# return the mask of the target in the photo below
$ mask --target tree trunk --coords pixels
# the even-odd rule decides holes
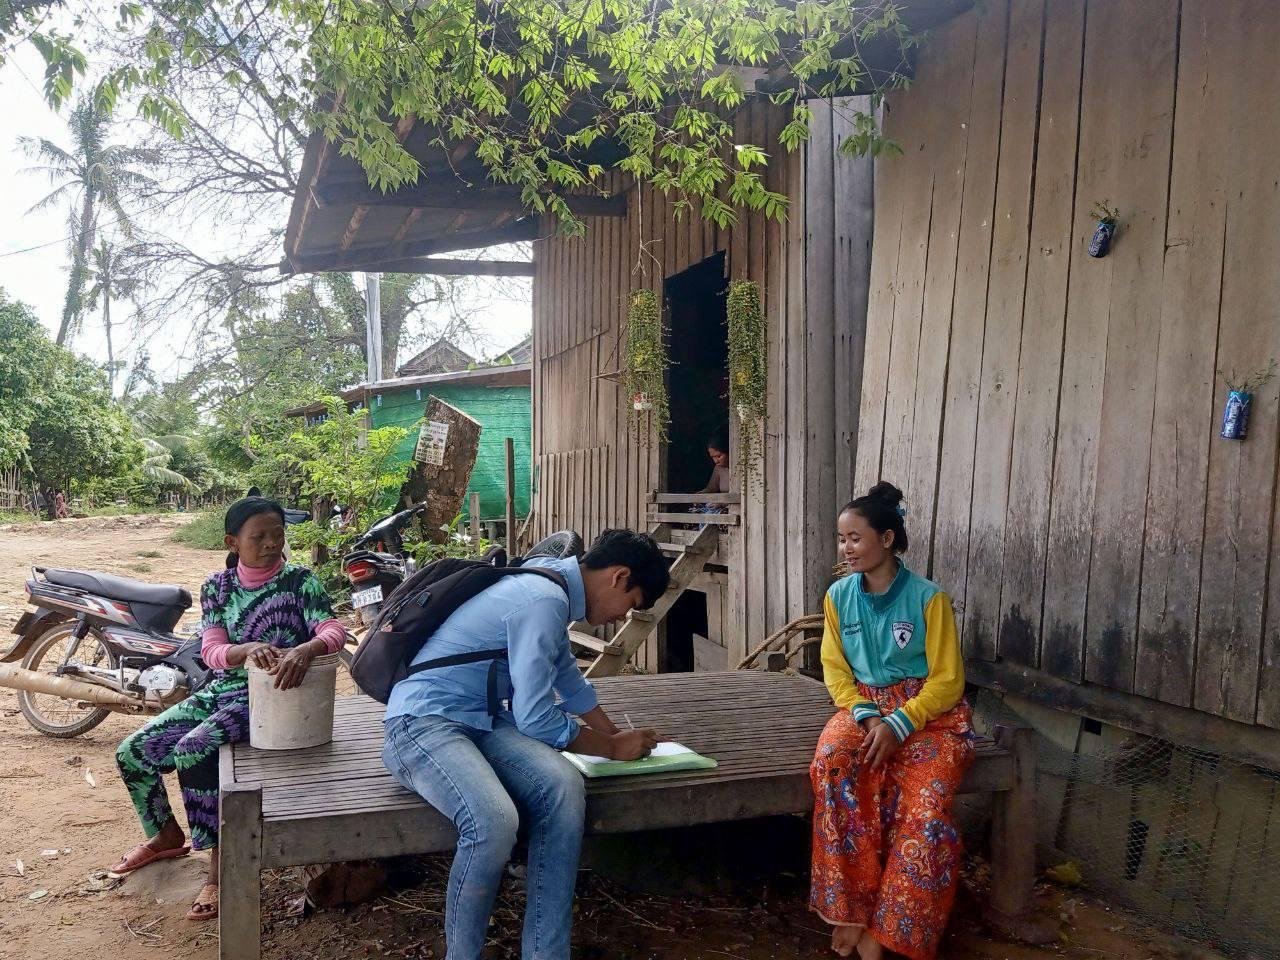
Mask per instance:
[[[73,262],[60,327],[55,341],[58,346],[65,346],[73,324],[82,311],[82,300],[89,253],[94,235],[95,196],[92,188],[86,186],[82,209],[78,247],[73,257]]]
[[[110,305],[111,277],[109,268],[103,279],[103,313],[108,359],[107,367],[109,383],[109,393],[114,397],[115,366],[111,330]]]
[[[482,425],[465,413],[432,395],[425,406],[424,419],[414,457],[416,462],[401,493],[415,503],[426,502],[427,508],[421,518],[423,537],[440,545],[448,541],[446,529],[460,513],[477,455]],[[442,449],[426,441],[432,436],[432,426],[437,426],[437,438],[441,427],[447,431]]]
[[[326,528],[330,526],[334,502],[331,497],[320,495],[313,497],[312,506],[312,520],[318,528]],[[325,563],[329,560],[329,549],[324,543],[315,543],[311,549],[311,565],[316,566]]]

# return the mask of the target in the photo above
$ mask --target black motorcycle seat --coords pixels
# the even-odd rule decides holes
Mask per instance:
[[[131,603],[135,602],[164,607],[187,609],[192,605],[192,597],[188,590],[178,586],[155,584],[99,573],[59,569],[46,569],[43,574],[50,583],[82,590],[110,599]]]

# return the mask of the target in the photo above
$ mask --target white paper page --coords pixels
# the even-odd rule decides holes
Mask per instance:
[[[674,756],[693,752],[688,748],[676,742],[659,742],[651,752],[650,756],[656,757]],[[608,758],[583,754],[574,754],[585,762],[593,764],[616,762]]]

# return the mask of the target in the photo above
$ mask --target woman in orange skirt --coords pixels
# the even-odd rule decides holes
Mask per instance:
[[[961,842],[952,817],[953,797],[974,756],[971,714],[963,698],[963,664],[950,601],[937,585],[909,570],[898,556],[908,548],[901,491],[883,481],[845,507],[838,518],[840,550],[853,574],[831,586],[824,601],[825,629],[821,648],[825,682],[839,710],[821,734],[811,770],[815,799],[810,907],[833,927],[832,949],[839,955],[878,960],[889,950],[915,960],[934,960],[953,903],[961,865]]]

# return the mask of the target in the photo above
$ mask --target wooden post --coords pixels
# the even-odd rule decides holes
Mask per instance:
[[[1005,935],[1032,943],[1054,942],[1058,936],[1058,924],[1050,918],[1033,915],[1032,910],[1036,863],[1036,753],[1033,731],[1029,728],[1000,726],[996,732],[997,745],[1010,752],[1013,762],[1013,779],[1010,789],[994,792],[991,843],[991,883],[986,915],[987,922]]]
[[[480,500],[478,492],[472,491],[470,494],[469,511],[469,524],[473,550],[477,549],[481,537],[480,530]]]
[[[505,509],[507,550],[509,555],[514,555],[516,546],[515,515],[515,470],[514,445],[512,437],[506,437],[505,442],[506,491]]]
[[[234,781],[231,744],[221,747],[219,759],[220,793],[219,823],[220,827],[219,902],[219,960],[259,960],[261,944],[260,883],[262,827],[260,786],[237,785]]]
[[[1035,751],[1031,729],[1002,727],[997,730],[997,744],[1011,752],[1014,763],[1014,780],[1012,789],[995,794],[992,831],[992,864],[991,903],[996,910],[1008,917],[1021,917],[1029,906],[1035,871]]]

